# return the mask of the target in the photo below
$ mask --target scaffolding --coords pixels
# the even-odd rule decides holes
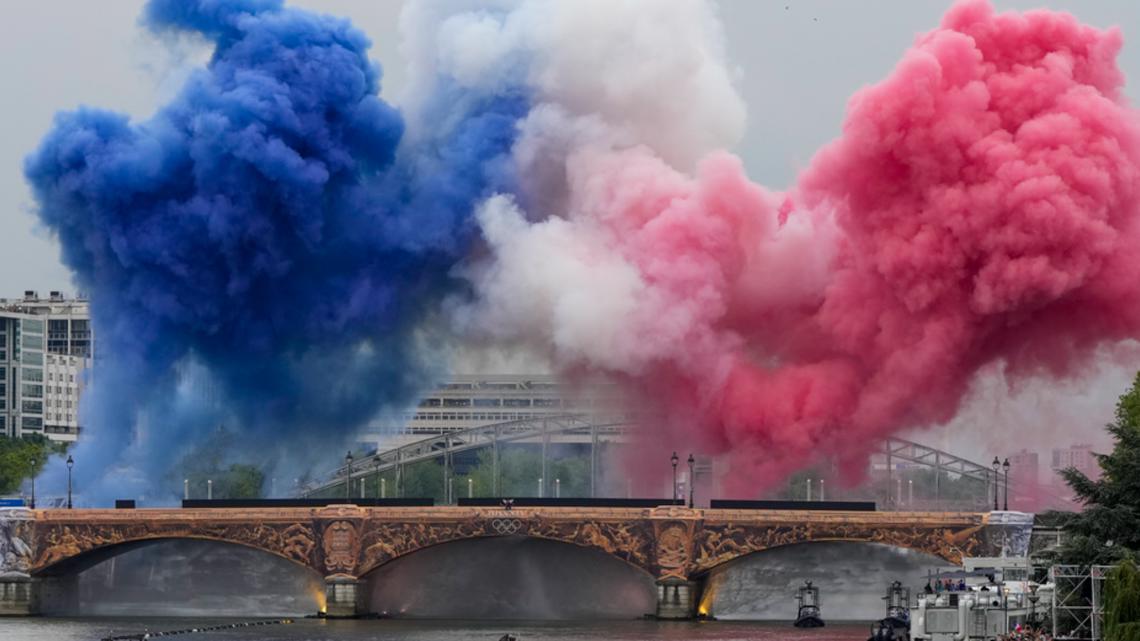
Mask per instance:
[[[1102,596],[1105,579],[1113,566],[1101,565],[1088,566],[1074,565],[1055,565],[1049,570],[1050,580],[1054,586],[1052,598],[1052,620],[1053,638],[1057,640],[1086,641],[1101,641],[1103,624],[1103,605]]]

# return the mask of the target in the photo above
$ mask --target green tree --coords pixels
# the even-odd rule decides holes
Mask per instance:
[[[1105,641],[1140,641],[1140,570],[1132,560],[1125,560],[1108,575],[1105,585],[1105,600],[1104,623]]]
[[[432,498],[438,503],[442,502],[445,496],[444,487],[444,469],[441,459],[432,459],[404,466],[403,474],[403,497],[410,498]]]
[[[1119,398],[1114,419],[1106,428],[1115,441],[1112,453],[1095,455],[1104,474],[1095,481],[1073,468],[1062,470],[1062,476],[1084,506],[1081,512],[1072,516],[1065,526],[1067,538],[1058,555],[1060,562],[1074,564],[1111,564],[1135,557],[1140,550],[1140,373],[1131,388]]]
[[[227,461],[234,452],[234,438],[223,428],[219,427],[211,439],[184,457],[176,469],[176,473],[168,478],[168,482],[182,495],[182,481],[188,482],[192,498],[205,498],[209,492],[214,499],[260,498],[264,496],[265,474],[259,467],[250,463],[236,463]],[[212,490],[207,489],[212,481]]]
[[[34,474],[38,475],[51,455],[66,452],[66,446],[55,443],[43,435],[29,435],[15,438],[0,436],[0,494],[11,494],[17,492],[23,482]]]

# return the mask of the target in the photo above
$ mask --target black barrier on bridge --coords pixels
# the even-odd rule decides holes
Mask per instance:
[[[857,511],[863,512],[876,511],[876,504],[872,502],[850,501],[807,501],[785,500],[711,500],[710,509],[765,510],[792,510]]]
[[[285,498],[283,499],[187,499],[182,501],[182,508],[255,508],[324,507],[330,505],[355,505],[365,507],[430,507],[434,505],[434,498],[392,498],[388,499],[370,498],[357,498],[353,499],[335,498]]]
[[[583,507],[606,508],[649,508],[661,506],[675,505],[684,506],[686,501],[679,499],[672,501],[668,499],[602,498],[549,498],[527,497],[492,497],[490,498],[458,498],[458,506],[481,507],[503,507],[504,500],[511,501],[512,507]]]

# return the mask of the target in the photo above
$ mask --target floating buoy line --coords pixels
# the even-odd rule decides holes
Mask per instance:
[[[279,619],[275,620],[269,620],[241,622],[220,625],[197,627],[178,630],[149,632],[104,637],[99,641],[142,641],[147,639],[181,635],[259,626],[281,625],[294,623],[292,619]]]

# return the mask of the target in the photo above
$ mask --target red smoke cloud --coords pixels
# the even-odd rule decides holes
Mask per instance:
[[[901,428],[947,421],[955,414],[972,375],[985,363],[1000,359],[1010,374],[1063,376],[1081,369],[1097,345],[1140,336],[1140,237],[1137,230],[1140,181],[1140,121],[1121,96],[1123,78],[1113,61],[1121,45],[1120,33],[1081,26],[1072,16],[1044,11],[998,15],[981,0],[955,5],[938,29],[921,36],[889,77],[852,97],[841,137],[819,152],[783,205],[779,225],[826,210],[840,230],[828,280],[811,304],[743,287],[748,272],[773,270],[783,277],[827,246],[804,244],[777,257],[792,264],[773,265],[748,254],[775,230],[762,190],[747,183],[731,161],[713,157],[678,205],[677,191],[641,179],[637,197],[609,203],[626,253],[640,268],[647,281],[708,316],[659,369],[640,380],[653,397],[701,406],[691,437],[709,449],[730,454],[736,478],[762,483],[777,480],[822,453],[846,462],[849,475],[860,475],[870,443]],[[625,180],[622,173],[607,173],[610,181]]]
[[[531,224],[508,198],[490,201],[479,217],[497,262],[480,275],[482,324],[492,332],[544,346],[567,371],[599,370],[619,376],[663,411],[666,433],[649,444],[664,454],[687,446],[731,460],[726,490],[748,494],[823,456],[840,462],[847,477],[858,477],[876,440],[901,429],[944,422],[955,416],[971,378],[987,363],[1001,363],[1007,377],[1075,375],[1093,357],[1095,348],[1140,336],[1140,210],[1140,119],[1122,98],[1123,77],[1114,63],[1122,35],[1082,26],[1070,15],[1042,11],[997,15],[985,0],[971,0],[952,7],[939,28],[921,36],[888,78],[852,97],[841,137],[820,151],[788,194],[773,194],[747,180],[737,159],[720,152],[706,157],[693,178],[667,164],[649,145],[585,142],[567,154],[568,197],[562,216]]]

